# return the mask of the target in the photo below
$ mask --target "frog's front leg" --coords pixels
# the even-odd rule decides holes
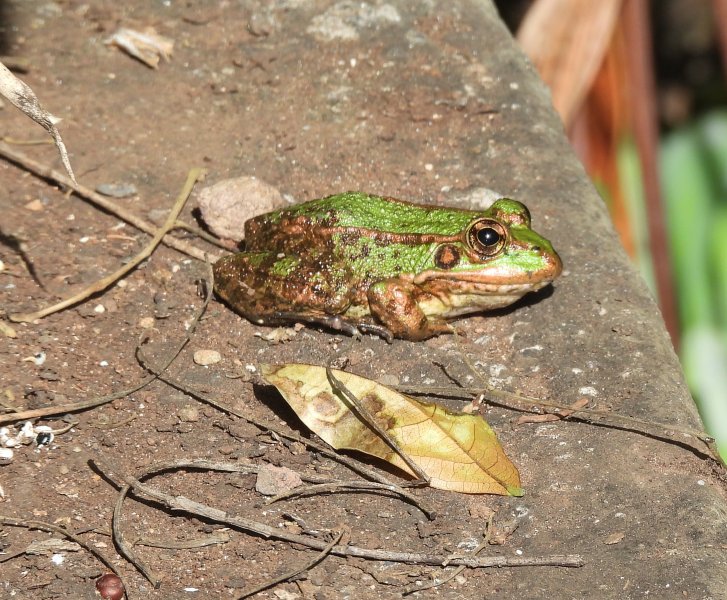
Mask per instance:
[[[444,333],[451,333],[452,329],[442,317],[427,315],[421,307],[424,302],[433,298],[431,294],[423,290],[411,283],[397,278],[393,278],[378,282],[370,286],[367,296],[371,313],[397,337],[415,341],[423,340]]]

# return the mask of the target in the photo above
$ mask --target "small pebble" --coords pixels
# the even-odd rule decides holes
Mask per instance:
[[[385,386],[398,386],[400,383],[399,379],[396,375],[390,374],[385,374],[378,378],[379,383]]]
[[[149,329],[154,327],[155,323],[155,319],[152,317],[144,317],[139,320],[139,326],[144,329]]]
[[[215,364],[221,361],[221,355],[218,351],[214,350],[199,350],[194,353],[193,358],[194,362],[199,365],[204,366]]]
[[[25,206],[26,209],[32,211],[37,212],[43,210],[44,207],[42,202],[38,198],[27,203]]]
[[[185,406],[177,411],[177,417],[183,422],[195,422],[199,421],[200,416],[199,411],[196,406]]]
[[[267,464],[260,467],[257,477],[255,489],[258,493],[269,496],[274,496],[289,491],[302,484],[300,476],[294,471],[286,467],[277,467],[273,465]]]
[[[169,212],[169,210],[165,208],[156,208],[148,211],[147,214],[148,218],[155,224],[160,225],[164,222]]]
[[[101,184],[96,187],[97,192],[103,195],[116,198],[123,198],[133,196],[137,194],[137,189],[133,184],[123,183],[113,183],[109,184]]]
[[[202,190],[199,195],[198,203],[202,217],[209,228],[213,233],[221,238],[237,241],[244,239],[244,223],[252,217],[285,206],[286,202],[278,189],[265,182],[254,177],[243,176],[238,178],[223,180]]]

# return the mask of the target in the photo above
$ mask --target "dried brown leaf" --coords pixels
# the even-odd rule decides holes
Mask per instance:
[[[432,487],[465,493],[483,493],[522,496],[518,471],[505,454],[493,431],[481,416],[449,411],[435,404],[423,402],[396,392],[374,381],[342,371],[333,370],[334,375],[358,400],[378,424],[428,477]],[[305,424],[334,448],[357,450],[380,458],[412,474],[401,457],[354,413],[332,388],[324,367],[302,364],[261,365],[264,379],[276,387]]]

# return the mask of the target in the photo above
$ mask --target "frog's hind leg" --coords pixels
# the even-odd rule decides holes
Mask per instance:
[[[261,325],[276,326],[296,322],[317,325],[357,337],[364,333],[373,333],[391,342],[392,335],[385,327],[372,323],[359,322],[340,316],[350,303],[350,292],[326,287],[326,277],[320,277],[321,264],[314,264],[297,257],[281,258],[277,252],[250,252],[223,257],[214,266],[215,291],[231,308],[252,322]]]
[[[214,289],[217,295],[234,310],[249,320],[263,325],[267,320],[280,306],[280,300],[275,292],[275,282],[266,276],[275,260],[275,254],[267,252],[247,252],[226,256],[220,259],[213,265],[214,283]]]

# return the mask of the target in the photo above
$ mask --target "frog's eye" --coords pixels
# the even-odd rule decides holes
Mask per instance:
[[[490,247],[496,245],[500,240],[500,234],[493,228],[489,227],[485,227],[485,228],[478,230],[476,234],[478,242],[479,242],[486,247]]]
[[[490,219],[480,219],[472,224],[467,231],[466,235],[468,244],[474,251],[481,255],[489,257],[498,253],[504,246],[507,239],[507,233],[504,227],[497,221]]]

